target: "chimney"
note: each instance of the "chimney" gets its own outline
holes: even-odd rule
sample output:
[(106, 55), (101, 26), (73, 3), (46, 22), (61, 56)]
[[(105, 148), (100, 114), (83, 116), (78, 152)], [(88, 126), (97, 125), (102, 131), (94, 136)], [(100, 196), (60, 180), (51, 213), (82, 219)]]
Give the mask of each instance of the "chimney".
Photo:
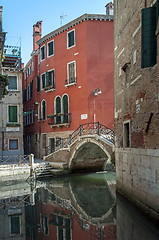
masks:
[(42, 21), (38, 21), (34, 26), (33, 24), (33, 52), (37, 50), (38, 48), (38, 46), (36, 42), (40, 39), (41, 39), (42, 32), (41, 29), (42, 31), (41, 27)]
[(110, 2), (105, 6), (106, 8), (106, 15), (108, 15), (113, 16), (114, 14), (114, 3)]
[(0, 7), (0, 33), (2, 33), (2, 11), (3, 7), (1, 5)]

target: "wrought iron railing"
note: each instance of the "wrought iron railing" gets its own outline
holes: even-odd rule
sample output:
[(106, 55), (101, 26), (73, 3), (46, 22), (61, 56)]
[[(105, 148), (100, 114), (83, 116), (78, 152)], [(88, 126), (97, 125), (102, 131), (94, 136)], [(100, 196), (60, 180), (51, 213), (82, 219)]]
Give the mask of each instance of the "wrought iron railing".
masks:
[(113, 144), (114, 144), (114, 130), (111, 129), (103, 125), (99, 122), (94, 122), (96, 123), (88, 123), (80, 125), (75, 131), (70, 134), (68, 138), (61, 138), (59, 142), (51, 149), (51, 147), (50, 146), (46, 147), (45, 155), (47, 155), (54, 152), (55, 151), (62, 149), (67, 148), (80, 136), (89, 135), (97, 135), (101, 137), (102, 139), (107, 141)]
[(0, 166), (7, 165), (11, 165), (9, 166), (14, 165), (16, 165), (14, 164), (19, 165), (25, 164), (29, 165), (29, 155), (18, 155), (2, 156), (1, 154), (0, 159)]
[(47, 116), (48, 120), (48, 124), (54, 126), (61, 124), (64, 125), (69, 125), (71, 122), (71, 113), (58, 113), (60, 114), (49, 115)]

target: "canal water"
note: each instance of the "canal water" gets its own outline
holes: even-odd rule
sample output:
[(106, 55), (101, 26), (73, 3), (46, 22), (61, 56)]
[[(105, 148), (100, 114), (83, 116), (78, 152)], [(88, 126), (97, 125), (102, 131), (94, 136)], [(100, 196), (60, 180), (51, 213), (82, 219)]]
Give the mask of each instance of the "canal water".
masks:
[(0, 240), (10, 239), (15, 240), (90, 240), (99, 239), (104, 240), (159, 240), (159, 228), (122, 197), (116, 194), (115, 183), (115, 172), (109, 172), (107, 173), (99, 173), (76, 175), (69, 177), (33, 182), (30, 180), (24, 182), (1, 184), (0, 189)]

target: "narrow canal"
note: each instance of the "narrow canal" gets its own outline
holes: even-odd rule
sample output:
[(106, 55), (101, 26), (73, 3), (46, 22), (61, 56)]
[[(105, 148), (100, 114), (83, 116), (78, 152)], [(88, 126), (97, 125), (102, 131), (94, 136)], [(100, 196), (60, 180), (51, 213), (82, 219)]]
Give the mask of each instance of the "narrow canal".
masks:
[(97, 239), (106, 240), (159, 240), (159, 228), (148, 219), (132, 205), (119, 195), (116, 196), (115, 181), (115, 173), (99, 173), (78, 175), (74, 176), (43, 181), (31, 182), (20, 182), (12, 184), (0, 185), (0, 240), (6, 240), (10, 239), (15, 240), (84, 240), (90, 239), (93, 240)]

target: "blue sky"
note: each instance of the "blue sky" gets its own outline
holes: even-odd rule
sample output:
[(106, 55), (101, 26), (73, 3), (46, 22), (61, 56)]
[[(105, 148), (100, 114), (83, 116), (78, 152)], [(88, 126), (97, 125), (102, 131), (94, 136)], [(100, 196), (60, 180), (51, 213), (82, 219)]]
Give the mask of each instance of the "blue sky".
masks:
[(3, 6), (3, 10), (2, 17), (3, 21), (2, 23), (3, 31), (7, 32), (7, 37), (6, 44), (11, 45), (16, 45), (20, 44), (20, 39), (21, 37), (22, 57), (22, 61), (26, 64), (30, 58), (30, 54), (32, 51), (32, 32), (33, 26), (36, 22), (41, 20), (43, 21), (42, 26), (42, 34), (43, 36), (56, 29), (61, 26), (60, 15), (67, 14), (63, 21), (63, 25), (69, 22), (85, 13), (100, 14), (105, 14), (105, 5), (112, 0), (101, 0), (97, 1), (93, 0), (83, 0), (77, 1), (69, 0), (71, 1), (57, 0), (0, 0), (0, 5)]

